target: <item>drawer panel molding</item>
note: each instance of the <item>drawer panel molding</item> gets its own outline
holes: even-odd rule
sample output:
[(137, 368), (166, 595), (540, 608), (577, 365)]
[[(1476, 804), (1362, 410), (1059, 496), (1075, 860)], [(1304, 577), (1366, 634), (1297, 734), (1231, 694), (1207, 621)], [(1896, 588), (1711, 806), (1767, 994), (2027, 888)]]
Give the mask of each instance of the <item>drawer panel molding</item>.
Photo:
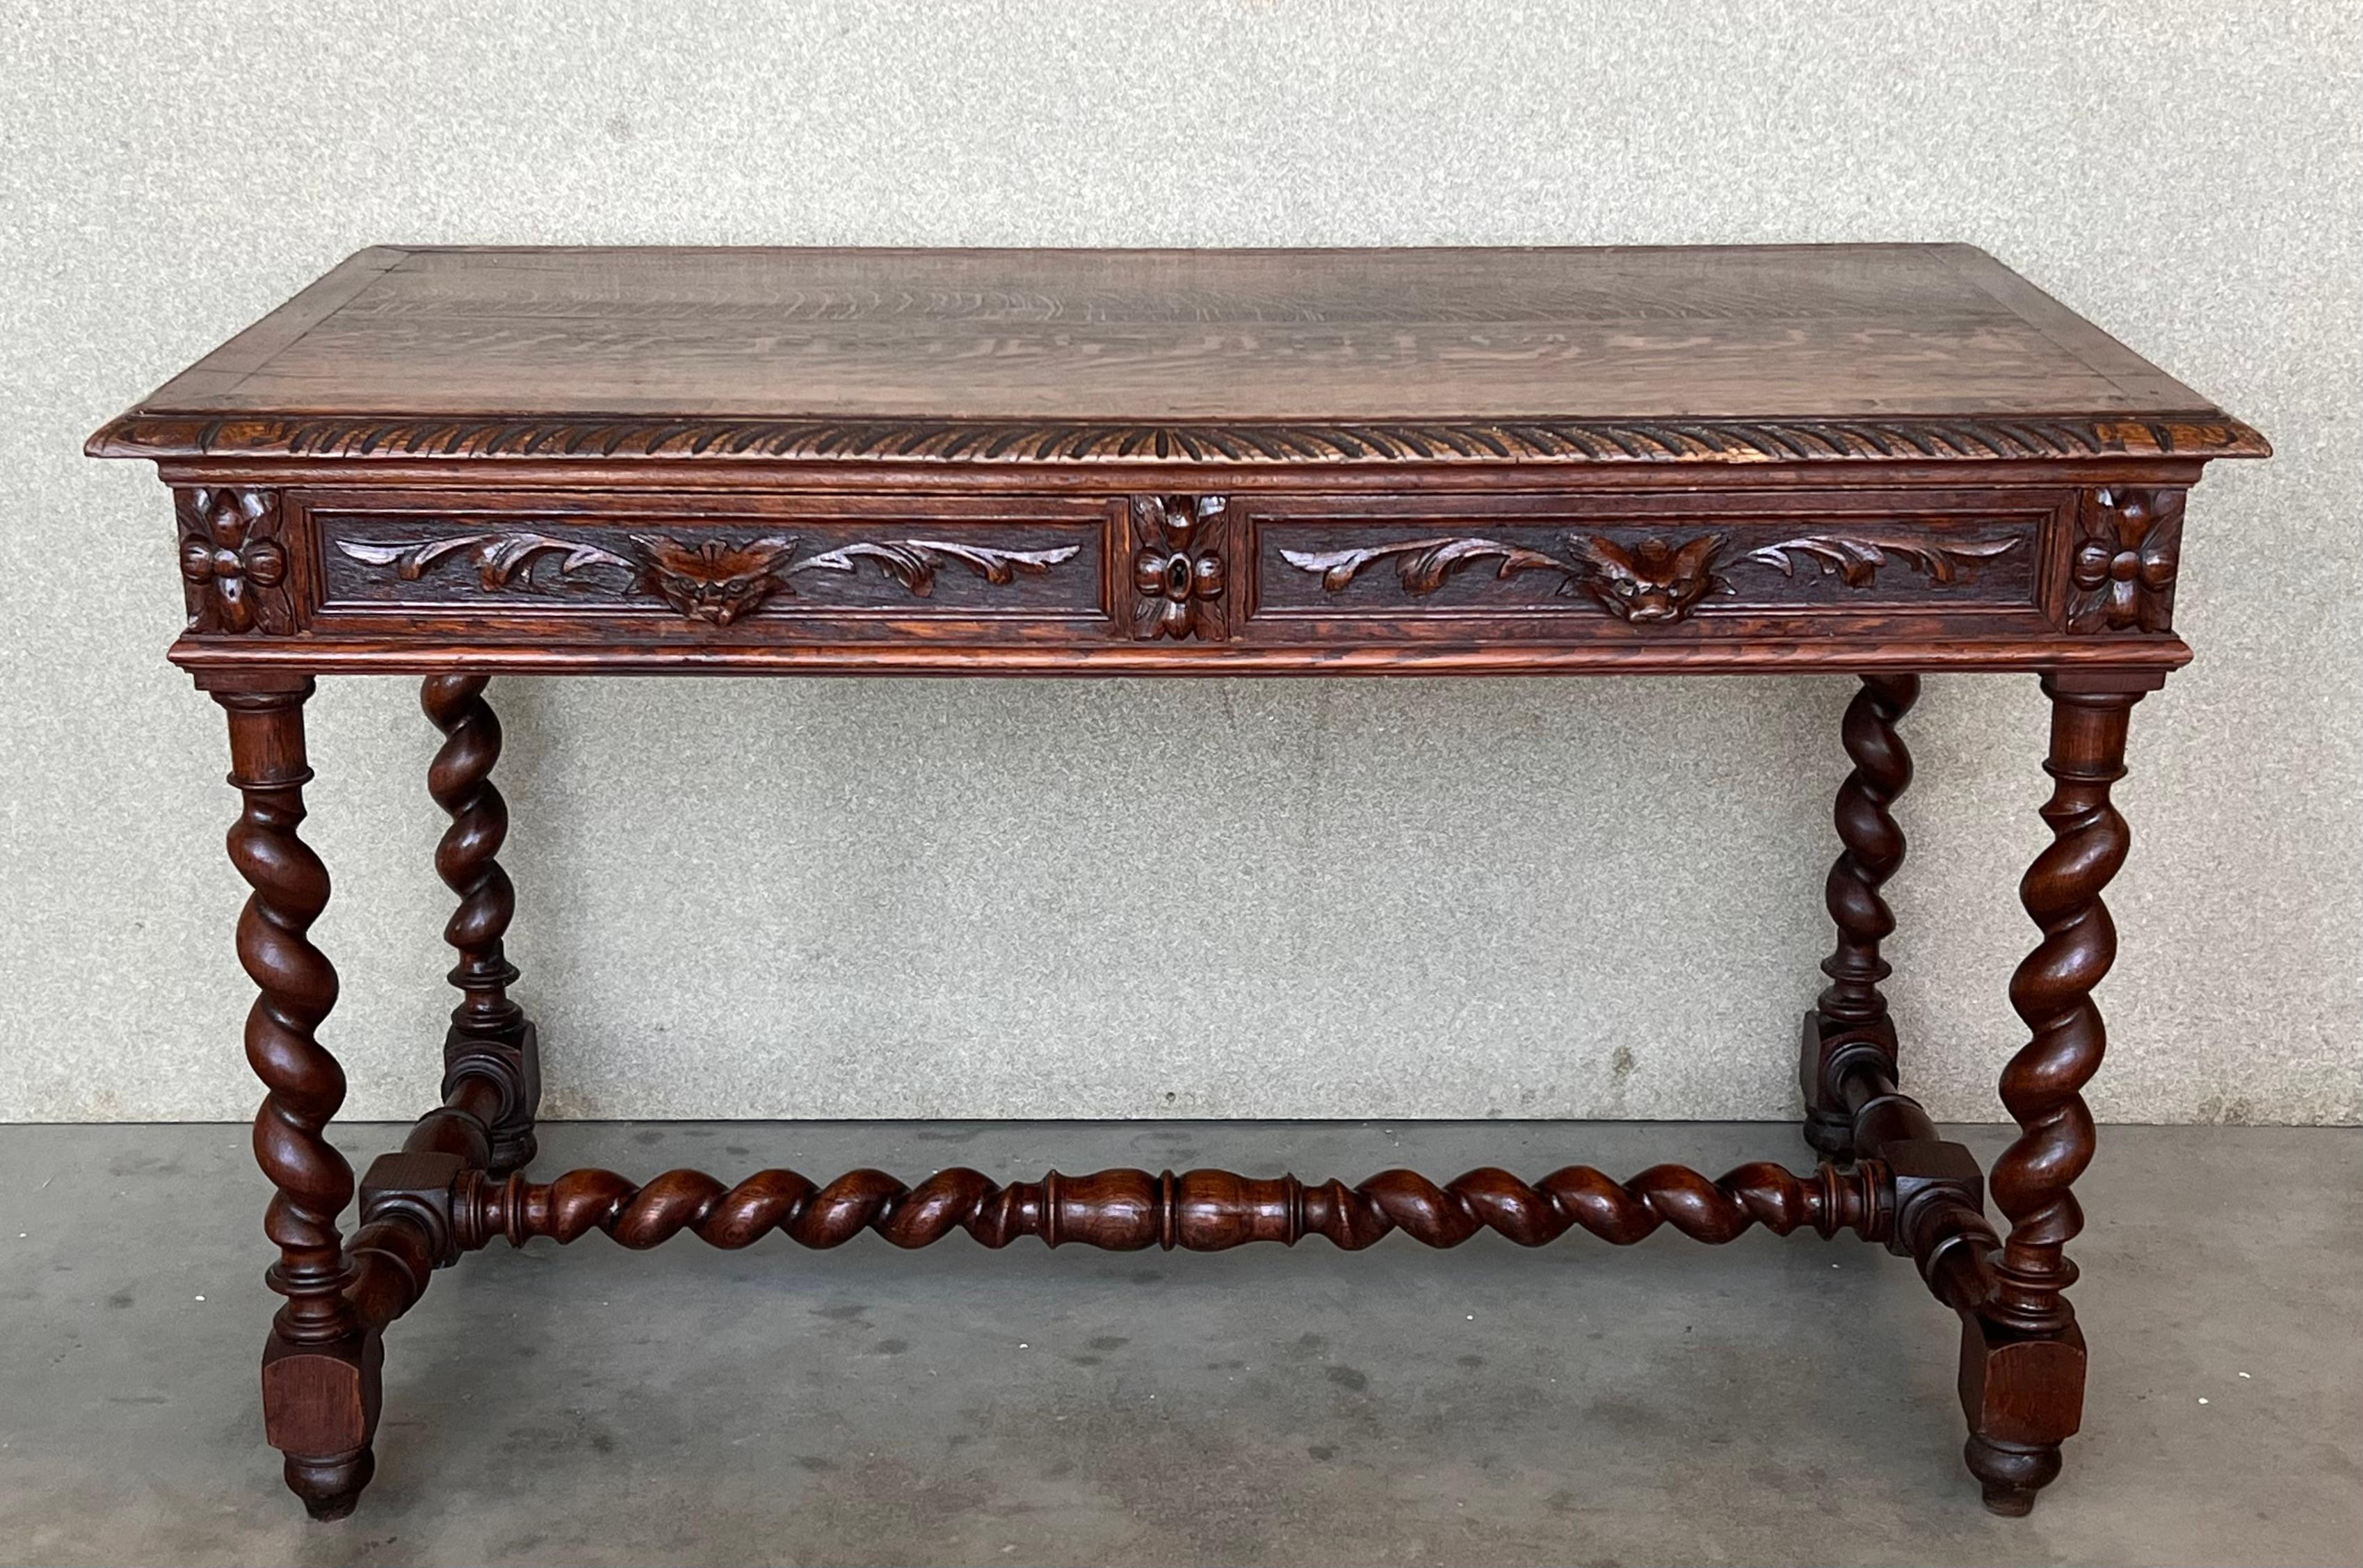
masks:
[(337, 551), (367, 566), (389, 569), (401, 582), (417, 582), (443, 562), (462, 561), (475, 568), (483, 593), (551, 586), (536, 571), (620, 598), (658, 598), (688, 618), (720, 627), (776, 595), (795, 595), (794, 577), (815, 572), (853, 574), (866, 562), (915, 598), (933, 597), (940, 568), (960, 566), (993, 587), (1008, 586), (1021, 575), (1041, 575), (1080, 553), (1079, 545), (1040, 550), (1002, 549), (928, 539), (857, 540), (827, 550), (802, 552), (797, 537), (776, 534), (740, 542), (715, 534), (686, 539), (664, 534), (632, 534), (620, 552), (589, 539), (532, 530), (494, 530), (421, 539), (338, 539)]
[(616, 502), (572, 513), (496, 503), (483, 508), (345, 510), (331, 501), (305, 506), (323, 610), (343, 627), (356, 615), (472, 606), (520, 629), (560, 617), (622, 616), (701, 633), (786, 617), (917, 616), (929, 619), (1048, 616), (1100, 619), (1097, 560), (1106, 504), (1086, 502), (993, 516), (990, 507), (962, 502), (863, 517), (838, 506), (809, 510), (761, 497), (721, 509), (702, 499), (674, 507)]
[(2026, 531), (1999, 519), (1970, 526), (1969, 538), (1903, 539), (1871, 533), (1803, 533), (1748, 547), (1724, 531), (1614, 538), (1603, 533), (1565, 533), (1555, 546), (1537, 549), (1481, 536), (1431, 537), (1343, 550), (1278, 551), (1289, 567), (1318, 577), (1325, 593), (1343, 595), (1370, 569), (1389, 565), (1400, 594), (1419, 598), (1437, 593), (1450, 577), (1476, 564), (1490, 564), (1497, 582), (1537, 572), (1557, 579), (1556, 596), (1585, 596), (1604, 611), (1635, 625), (1671, 624), (1683, 620), (1711, 595), (1738, 595), (1735, 575), (1769, 572), (1794, 581), (1801, 572), (1828, 577), (1847, 588), (1869, 588), (1889, 569), (1919, 574), (1933, 584), (1947, 585), (1971, 578), (1987, 562), (2016, 550), (2030, 552)]

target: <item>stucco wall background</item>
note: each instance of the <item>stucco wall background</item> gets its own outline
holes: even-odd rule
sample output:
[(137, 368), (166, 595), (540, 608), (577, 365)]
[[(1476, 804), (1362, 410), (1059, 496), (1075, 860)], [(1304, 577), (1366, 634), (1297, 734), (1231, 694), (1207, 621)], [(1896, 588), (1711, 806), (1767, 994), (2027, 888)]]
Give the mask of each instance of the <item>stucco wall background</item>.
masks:
[[(2363, 32), (2353, 3), (1603, 6), (1266, 4), (401, 6), (214, 2), (172, 7), (19, 4), (0, 19), (0, 539), (1, 1118), (238, 1118), (256, 1098), (236, 1042), (250, 993), (229, 947), (240, 888), (219, 847), (233, 809), (219, 714), (160, 657), (181, 616), (167, 496), (145, 466), (83, 461), (86, 431), (355, 248), (376, 241), (1087, 244), (1664, 242), (1958, 239), (1980, 243), (2272, 436), (2274, 462), (2218, 465), (2191, 506), (2180, 619), (2199, 662), (2136, 711), (2125, 806), (2137, 847), (2112, 897), (2127, 951), (2102, 994), (2113, 1037), (2094, 1104), (2118, 1119), (2352, 1121), (2363, 1117), (2363, 631), (2357, 615)], [(543, 1023), (552, 1115), (1787, 1116), (1795, 1018), (1816, 989), (1842, 679), (1756, 681), (501, 683), (524, 997)], [(2020, 1038), (2003, 985), (2033, 938), (2014, 882), (2040, 844), (2042, 705), (2031, 678), (1939, 678), (1916, 712), (1895, 985), (1913, 1079), (1940, 1116), (1991, 1117), (1992, 1075)], [(354, 1115), (411, 1116), (429, 1101), (445, 996), (427, 728), (410, 682), (335, 680), (313, 702), (314, 838), (338, 881), (316, 936), (346, 979), (325, 1037), (349, 1065)]]

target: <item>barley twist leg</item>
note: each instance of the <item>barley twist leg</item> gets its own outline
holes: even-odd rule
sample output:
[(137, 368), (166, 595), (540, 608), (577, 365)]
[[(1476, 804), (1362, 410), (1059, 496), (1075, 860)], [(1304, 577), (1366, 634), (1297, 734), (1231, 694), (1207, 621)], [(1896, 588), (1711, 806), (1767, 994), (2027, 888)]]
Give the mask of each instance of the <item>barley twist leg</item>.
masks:
[(1869, 1043), (1894, 1062), (1894, 1030), (1880, 984), (1892, 972), (1880, 945), (1895, 929), (1895, 920), (1879, 890), (1904, 861), (1905, 840), (1891, 808), (1912, 782), (1912, 760), (1894, 727), (1918, 698), (1919, 678), (1911, 674), (1868, 674), (1847, 708), (1842, 725), (1843, 744), (1854, 766), (1837, 794), (1833, 818), (1843, 848), (1825, 879), (1825, 903), (1837, 932), (1835, 949), (1820, 966), (1830, 982), (1817, 1001), (1818, 1032), (1808, 1039), (1800, 1075), (1808, 1110), (1803, 1130), (1807, 1143), (1829, 1159), (1853, 1158), (1852, 1117), (1831, 1073), (1832, 1055), (1843, 1048)]
[(2103, 1060), (2106, 1034), (2091, 994), (2113, 963), (2117, 937), (2101, 895), (2127, 858), (2131, 834), (2109, 796), (2122, 775), (2130, 712), (2142, 691), (2072, 689), (2057, 677), (2045, 681), (2053, 706), (2048, 771), (2056, 785), (2041, 814), (2055, 836), (2021, 883), (2022, 901), (2044, 936), (2013, 977), (2011, 1001), (2032, 1036), (2003, 1070), (2001, 1096), (2021, 1132), (1991, 1171), (1990, 1191), (2010, 1226), (1995, 1267), (1994, 1296), (1965, 1327), (1961, 1392), (1972, 1426), (1965, 1457), (1995, 1511), (2021, 1515), (2060, 1470), (2060, 1443), (2080, 1425), (2085, 1344), (2065, 1292), (2077, 1274), (2064, 1250), (2084, 1223), (2071, 1189), (2095, 1152), (2094, 1125), (2080, 1094)]
[(539, 1095), (538, 1045), (532, 1024), (508, 993), (518, 973), (505, 957), (504, 939), (516, 907), (514, 887), (496, 858), (508, 830), (508, 807), (490, 776), (501, 752), (503, 730), (483, 693), (488, 680), (483, 675), (431, 675), (422, 684), (422, 708), (445, 738), (429, 769), (429, 794), (452, 819), (437, 851), (437, 872), (460, 900), (444, 934), (458, 956), (449, 982), (462, 993), (446, 1038), (444, 1093), (448, 1097), (466, 1076), (484, 1078), (497, 1088), (500, 1105), (490, 1129), (490, 1170), (502, 1173), (529, 1163), (536, 1151), (534, 1123)]
[(306, 935), (329, 898), (325, 865), (296, 832), (305, 814), (301, 790), (308, 778), (301, 713), (312, 683), (303, 680), (213, 691), (227, 715), (232, 757), (230, 783), (241, 792), (242, 810), (227, 840), (231, 861), (252, 891), (238, 923), (238, 956), (259, 990), (244, 1029), (247, 1057), (268, 1091), (253, 1124), (256, 1159), (275, 1189), (263, 1227), (281, 1254), (266, 1278), (283, 1301), (275, 1316), (261, 1365), (266, 1435), (285, 1455), (285, 1478), (316, 1518), (349, 1514), (372, 1474), (380, 1350), (351, 1309), (338, 1218), (355, 1194), (352, 1171), (324, 1132), (346, 1095), (344, 1072), (316, 1035), (338, 997), (336, 971)]

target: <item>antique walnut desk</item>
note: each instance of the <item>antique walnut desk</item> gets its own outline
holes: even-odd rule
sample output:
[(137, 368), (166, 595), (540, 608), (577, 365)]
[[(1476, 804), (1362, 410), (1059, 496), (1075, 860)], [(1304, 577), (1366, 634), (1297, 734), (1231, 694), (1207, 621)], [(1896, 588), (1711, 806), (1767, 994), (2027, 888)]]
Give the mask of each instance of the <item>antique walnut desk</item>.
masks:
[[(2171, 627), (2186, 494), (2210, 458), (2265, 455), (2260, 437), (1972, 248), (1920, 245), (1683, 250), (1196, 252), (373, 249), (355, 256), (92, 438), (93, 455), (155, 459), (173, 495), (188, 624), (170, 653), (227, 712), (239, 816), (228, 851), (250, 888), (237, 950), (258, 989), (245, 1047), (268, 1092), (255, 1124), (280, 1307), (262, 1353), (265, 1425), (293, 1488), (319, 1518), (349, 1512), (372, 1473), (383, 1330), (470, 1250), (603, 1231), (637, 1249), (689, 1230), (714, 1246), (839, 1244), (867, 1229), (904, 1248), (945, 1237), (1204, 1250), (1315, 1235), (1359, 1249), (1398, 1229), (1439, 1248), (1489, 1229), (1534, 1246), (1577, 1229), (1622, 1245), (1666, 1226), (1710, 1242), (1747, 1229), (1849, 1231), (1908, 1257), (1959, 1322), (1968, 1462), (1996, 1511), (2025, 1512), (2079, 1424), (2086, 1353), (2066, 1291), (2093, 1128), (2080, 1094), (2104, 1051), (2092, 995), (2116, 945), (2101, 895), (2128, 850), (2112, 803), (2133, 706), (2190, 656)], [(540, 1064), (502, 942), (513, 911), (487, 677), (496, 673), (1339, 674), (1829, 672), (1856, 676), (1825, 902), (1838, 934), (1800, 1057), (1810, 1172), (1756, 1162), (1716, 1177), (1662, 1164), (1623, 1182), (1589, 1168), (1336, 1182), (1121, 1170), (1013, 1184), (957, 1168), (910, 1184), (890, 1173), (623, 1176), (594, 1170), (528, 1180)], [(1880, 945), (1894, 925), (1879, 890), (1905, 853), (1891, 807), (1912, 773), (1895, 728), (1926, 670), (2037, 675), (2049, 697), (2050, 844), (2023, 879), (2040, 939), (2009, 989), (2030, 1034), (2000, 1084), (2020, 1135), (1988, 1173), (1901, 1091)], [(356, 1229), (338, 1230), (357, 1183), (324, 1134), (345, 1082), (317, 1034), (338, 993), (331, 963), (306, 938), (330, 884), (303, 840), (304, 704), (321, 674), (423, 675), (425, 713), (444, 737), (427, 784), (451, 819), (437, 863), (458, 901), (443, 1102), (360, 1181)]]

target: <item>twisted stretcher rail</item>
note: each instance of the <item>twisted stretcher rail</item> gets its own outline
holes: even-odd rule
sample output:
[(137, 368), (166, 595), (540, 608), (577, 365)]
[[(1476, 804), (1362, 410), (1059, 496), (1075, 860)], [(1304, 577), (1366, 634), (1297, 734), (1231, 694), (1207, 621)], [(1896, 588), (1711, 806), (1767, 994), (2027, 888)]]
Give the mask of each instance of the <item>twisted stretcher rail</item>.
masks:
[(1387, 1170), (1352, 1187), (1335, 1180), (1309, 1186), (1292, 1175), (1259, 1180), (1223, 1171), (1159, 1172), (1120, 1169), (1003, 1185), (970, 1168), (942, 1170), (914, 1186), (878, 1170), (857, 1169), (821, 1185), (791, 1170), (762, 1170), (732, 1186), (701, 1172), (672, 1170), (642, 1185), (603, 1169), (571, 1172), (545, 1184), (464, 1173), (452, 1191), (455, 1246), (471, 1250), (502, 1236), (518, 1246), (538, 1236), (567, 1243), (599, 1229), (630, 1249), (651, 1248), (687, 1230), (716, 1248), (741, 1249), (775, 1231), (805, 1247), (835, 1247), (869, 1229), (901, 1248), (926, 1247), (959, 1229), (993, 1249), (1026, 1236), (1124, 1251), (1158, 1247), (1204, 1251), (1318, 1234), (1346, 1251), (1366, 1248), (1397, 1229), (1433, 1248), (1455, 1247), (1488, 1229), (1525, 1246), (1543, 1246), (1578, 1227), (1612, 1244), (1633, 1244), (1667, 1224), (1699, 1241), (1727, 1242), (1758, 1224), (1780, 1235), (1808, 1228), (1826, 1238), (1844, 1229), (1883, 1241), (1893, 1220), (1883, 1166), (1869, 1160), (1845, 1169), (1829, 1163), (1804, 1176), (1766, 1162), (1743, 1165), (1715, 1179), (1677, 1165), (1657, 1165), (1621, 1184), (1592, 1167), (1568, 1166), (1531, 1184), (1498, 1168), (1478, 1168), (1440, 1185), (1410, 1170)]

